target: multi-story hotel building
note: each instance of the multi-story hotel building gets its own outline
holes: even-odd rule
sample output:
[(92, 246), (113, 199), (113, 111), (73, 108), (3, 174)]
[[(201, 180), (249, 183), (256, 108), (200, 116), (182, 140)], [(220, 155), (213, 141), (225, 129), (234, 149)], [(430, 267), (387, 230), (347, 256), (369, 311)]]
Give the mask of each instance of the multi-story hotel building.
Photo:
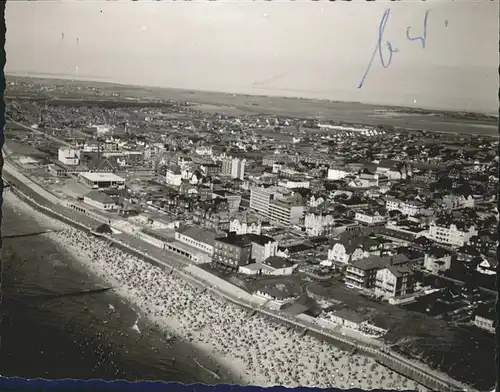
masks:
[(450, 245), (459, 247), (463, 246), (469, 242), (471, 237), (476, 236), (478, 233), (474, 226), (458, 228), (462, 225), (452, 224), (446, 225), (435, 222), (430, 222), (429, 229), (427, 237), (437, 242)]
[(237, 236), (234, 235), (223, 238), (219, 238), (215, 240), (214, 247), (213, 262), (225, 266), (236, 269), (240, 266), (246, 265), (250, 263), (252, 248), (251, 242), (244, 236)]
[(250, 203), (250, 207), (272, 222), (276, 222), (287, 226), (299, 224), (304, 215), (305, 208), (298, 196), (292, 195), (290, 191), (279, 187), (271, 187), (269, 188), (256, 188), (251, 191)]

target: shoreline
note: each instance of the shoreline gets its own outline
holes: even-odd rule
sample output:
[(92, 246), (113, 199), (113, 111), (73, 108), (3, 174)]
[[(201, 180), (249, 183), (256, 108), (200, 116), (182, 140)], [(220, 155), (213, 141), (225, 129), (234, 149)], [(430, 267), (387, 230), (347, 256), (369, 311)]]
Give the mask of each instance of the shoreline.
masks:
[[(161, 322), (144, 311), (144, 303), (140, 301), (129, 291), (123, 288), (121, 282), (116, 279), (112, 276), (99, 269), (97, 264), (92, 261), (88, 253), (77, 246), (66, 241), (60, 237), (58, 232), (47, 232), (42, 235), (52, 242), (59, 249), (61, 253), (66, 253), (78, 264), (77, 267), (82, 269), (98, 280), (108, 285), (113, 287), (112, 291), (138, 314), (140, 320), (145, 320), (149, 327), (154, 328), (158, 328), (167, 335), (174, 335), (178, 341), (191, 347), (196, 355), (193, 358), (198, 367), (211, 374), (214, 378), (219, 380), (225, 378), (224, 375), (219, 374), (205, 366), (214, 365), (218, 368), (222, 367), (225, 371), (222, 372), (230, 375), (238, 373), (239, 369), (235, 368), (231, 362), (219, 358), (213, 353), (205, 347), (187, 339), (177, 325)], [(6, 191), (3, 196), (4, 203), (9, 203), (14, 210), (18, 209), (33, 219), (42, 227), (47, 226), (61, 231), (70, 230), (74, 230), (85, 235), (90, 239), (97, 238), (90, 234), (74, 228), (65, 223), (41, 213), (12, 193)], [(198, 358), (196, 354), (200, 353), (203, 358)], [(210, 363), (203, 364), (207, 359)]]
[[(383, 353), (371, 347), (361, 347), (355, 342), (354, 345), (359, 348), (363, 358), (373, 359), (388, 370), (392, 370), (406, 380), (413, 380), (425, 389), (435, 390), (437, 388), (445, 390), (474, 390), (473, 388), (449, 377), (448, 375), (439, 373), (433, 375), (435, 371), (429, 368), (425, 363), (415, 362), (396, 353)], [(227, 300), (224, 304), (235, 305), (238, 309), (246, 311), (256, 309), (253, 307), (227, 296), (224, 290), (213, 290), (212, 284), (208, 283), (208, 286), (204, 283), (192, 278), (192, 274), (187, 270), (183, 271), (184, 268), (160, 261), (164, 257), (168, 257), (166, 253), (160, 251), (161, 255), (152, 256), (142, 251), (123, 243), (121, 239), (112, 238), (108, 236), (103, 236), (128, 255), (132, 254), (150, 266), (159, 267), (162, 272), (174, 270), (178, 275), (183, 277), (183, 281), (198, 288), (201, 286), (209, 289), (216, 297), (220, 303), (220, 299)], [(41, 205), (14, 186), (13, 192), (27, 204), (43, 215), (63, 222), (84, 233), (88, 233), (92, 230), (88, 224), (76, 221), (57, 212), (49, 212), (45, 206)], [(268, 320), (272, 321), (271, 325), (276, 327), (276, 323), (287, 326), (286, 333), (290, 328), (289, 321), (277, 315), (272, 315), (263, 309), (259, 309), (258, 313)], [(338, 344), (345, 341), (328, 334), (325, 336), (333, 338), (333, 344), (329, 339), (325, 340), (336, 347), (341, 347), (341, 353), (351, 352), (352, 346), (348, 349)], [(242, 333), (237, 328), (233, 335), (239, 337)], [(322, 379), (328, 380), (329, 375), (322, 373)], [(232, 326), (234, 319), (229, 319), (227, 324)], [(303, 352), (307, 352), (310, 348), (306, 345)], [(311, 326), (300, 325), (301, 328), (310, 328)], [(251, 366), (254, 360), (250, 359)], [(233, 337), (228, 337), (231, 342)], [(373, 388), (369, 384), (368, 389)], [(202, 281), (206, 280), (201, 276)], [(328, 386), (332, 384), (322, 384)], [(319, 332), (322, 337), (324, 334)], [(331, 353), (330, 357), (335, 356)]]
[[(358, 355), (351, 356), (344, 351), (306, 335), (303, 340), (298, 340), (298, 333), (263, 318), (248, 318), (245, 311), (209, 293), (202, 292), (175, 275), (169, 275), (159, 268), (128, 255), (114, 247), (108, 248), (120, 253), (122, 257), (106, 261), (102, 255), (107, 252), (103, 240), (73, 228), (37, 211), (26, 203), (21, 203), (36, 214), (45, 224), (49, 222), (68, 227), (64, 232), (46, 234), (49, 238), (75, 255), (80, 262), (93, 270), (98, 277), (120, 285), (116, 292), (145, 312), (162, 329), (177, 335), (230, 371), (232, 375), (239, 379), (238, 384), (301, 386), (381, 388), (427, 390), (420, 385), (376, 363), (369, 357)], [(130, 279), (130, 274), (123, 274), (123, 268), (117, 269), (118, 264), (124, 260), (135, 274), (152, 276), (153, 280)], [(155, 289), (165, 292), (158, 279), (180, 290), (167, 293), (158, 299), (150, 292)], [(160, 303), (161, 298), (167, 304), (170, 297), (169, 305), (180, 312), (180, 317), (167, 306)], [(121, 274), (128, 277), (128, 286), (116, 278)], [(227, 324), (236, 318), (242, 320), (241, 325)], [(372, 377), (367, 378), (369, 364), (374, 370)], [(85, 250), (86, 241), (97, 246)], [(338, 383), (332, 382), (331, 377), (337, 375), (340, 379)], [(269, 359), (266, 353), (268, 349), (275, 354)], [(209, 312), (200, 312), (196, 303), (202, 303), (201, 309)], [(91, 251), (98, 252), (93, 261)], [(222, 322), (212, 313), (223, 318)], [(190, 295), (183, 296), (188, 290)], [(354, 378), (357, 382), (348, 382)]]

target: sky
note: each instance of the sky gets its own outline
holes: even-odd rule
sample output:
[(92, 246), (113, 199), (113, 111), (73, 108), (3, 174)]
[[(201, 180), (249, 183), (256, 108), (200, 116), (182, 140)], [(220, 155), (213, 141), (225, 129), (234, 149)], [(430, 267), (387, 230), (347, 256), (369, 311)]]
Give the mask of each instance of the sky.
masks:
[[(91, 1), (7, 1), (7, 59), (6, 72), (80, 77), (119, 83), (251, 94), (264, 94), (444, 109), (498, 113), (498, 83), (499, 1), (419, 1), (389, 2), (261, 1), (197, 1), (189, 2), (157, 1), (153, 2)], [(357, 88), (375, 50), (375, 56), (362, 88)], [(378, 34), (385, 9), (390, 9), (384, 31)], [(425, 49), (420, 39), (408, 40), (406, 30), (411, 25), (410, 37), (422, 37), (426, 30)], [(388, 40), (397, 51), (389, 64)], [(386, 68), (382, 65), (377, 49), (379, 37)], [(424, 22), (428, 10), (427, 29)]]

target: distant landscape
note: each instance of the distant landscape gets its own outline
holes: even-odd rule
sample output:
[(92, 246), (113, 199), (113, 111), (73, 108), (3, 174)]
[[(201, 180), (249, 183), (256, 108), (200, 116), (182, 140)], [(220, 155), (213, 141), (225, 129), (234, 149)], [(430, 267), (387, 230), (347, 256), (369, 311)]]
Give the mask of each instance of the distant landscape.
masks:
[[(293, 116), (297, 118), (340, 121), (357, 125), (377, 125), (416, 130), (426, 130), (436, 132), (487, 135), (498, 135), (498, 117), (478, 113), (443, 111), (432, 111), (425, 109), (368, 105), (356, 102), (346, 102), (280, 97), (241, 95), (217, 92), (183, 90), (143, 86), (122, 85), (98, 81), (63, 79), (52, 77), (35, 77), (7, 75), (6, 99), (13, 95), (18, 99), (24, 96), (31, 99), (36, 95), (44, 99), (64, 98), (81, 100), (90, 97), (97, 98), (90, 92), (79, 91), (83, 88), (99, 85), (100, 99), (109, 99), (132, 98), (142, 100), (170, 100), (178, 102), (187, 102), (191, 105), (201, 104), (196, 108), (202, 111), (215, 112), (227, 115), (258, 115), (273, 114), (277, 116)], [(33, 91), (16, 91), (8, 84), (9, 80), (28, 81), (33, 84)], [(65, 86), (64, 95), (49, 93), (50, 85)]]

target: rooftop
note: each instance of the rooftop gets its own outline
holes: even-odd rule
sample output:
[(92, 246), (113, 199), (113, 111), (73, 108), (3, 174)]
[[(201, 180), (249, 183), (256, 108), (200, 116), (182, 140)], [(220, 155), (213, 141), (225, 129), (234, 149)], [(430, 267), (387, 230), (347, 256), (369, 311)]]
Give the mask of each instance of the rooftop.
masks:
[(90, 181), (97, 182), (122, 182), (126, 181), (123, 178), (116, 175), (112, 173), (99, 173), (89, 172), (87, 173), (80, 173), (80, 176)]
[(219, 233), (212, 230), (208, 230), (194, 226), (183, 226), (176, 229), (176, 232), (185, 236), (193, 239), (200, 242), (210, 245), (214, 245), (216, 239), (220, 238), (225, 237), (225, 234)]
[(245, 235), (229, 235), (229, 236), (215, 239), (217, 242), (221, 242), (226, 244), (233, 245), (239, 247), (251, 246), (251, 242), (249, 238)]
[(275, 269), (288, 268), (293, 266), (295, 264), (290, 261), (284, 258), (277, 256), (272, 256), (270, 257), (269, 257), (263, 261), (262, 260), (262, 264), (269, 266)]
[(102, 203), (103, 204), (115, 204), (115, 201), (111, 197), (106, 194), (102, 192), (96, 191), (92, 191), (87, 194), (83, 197)]

